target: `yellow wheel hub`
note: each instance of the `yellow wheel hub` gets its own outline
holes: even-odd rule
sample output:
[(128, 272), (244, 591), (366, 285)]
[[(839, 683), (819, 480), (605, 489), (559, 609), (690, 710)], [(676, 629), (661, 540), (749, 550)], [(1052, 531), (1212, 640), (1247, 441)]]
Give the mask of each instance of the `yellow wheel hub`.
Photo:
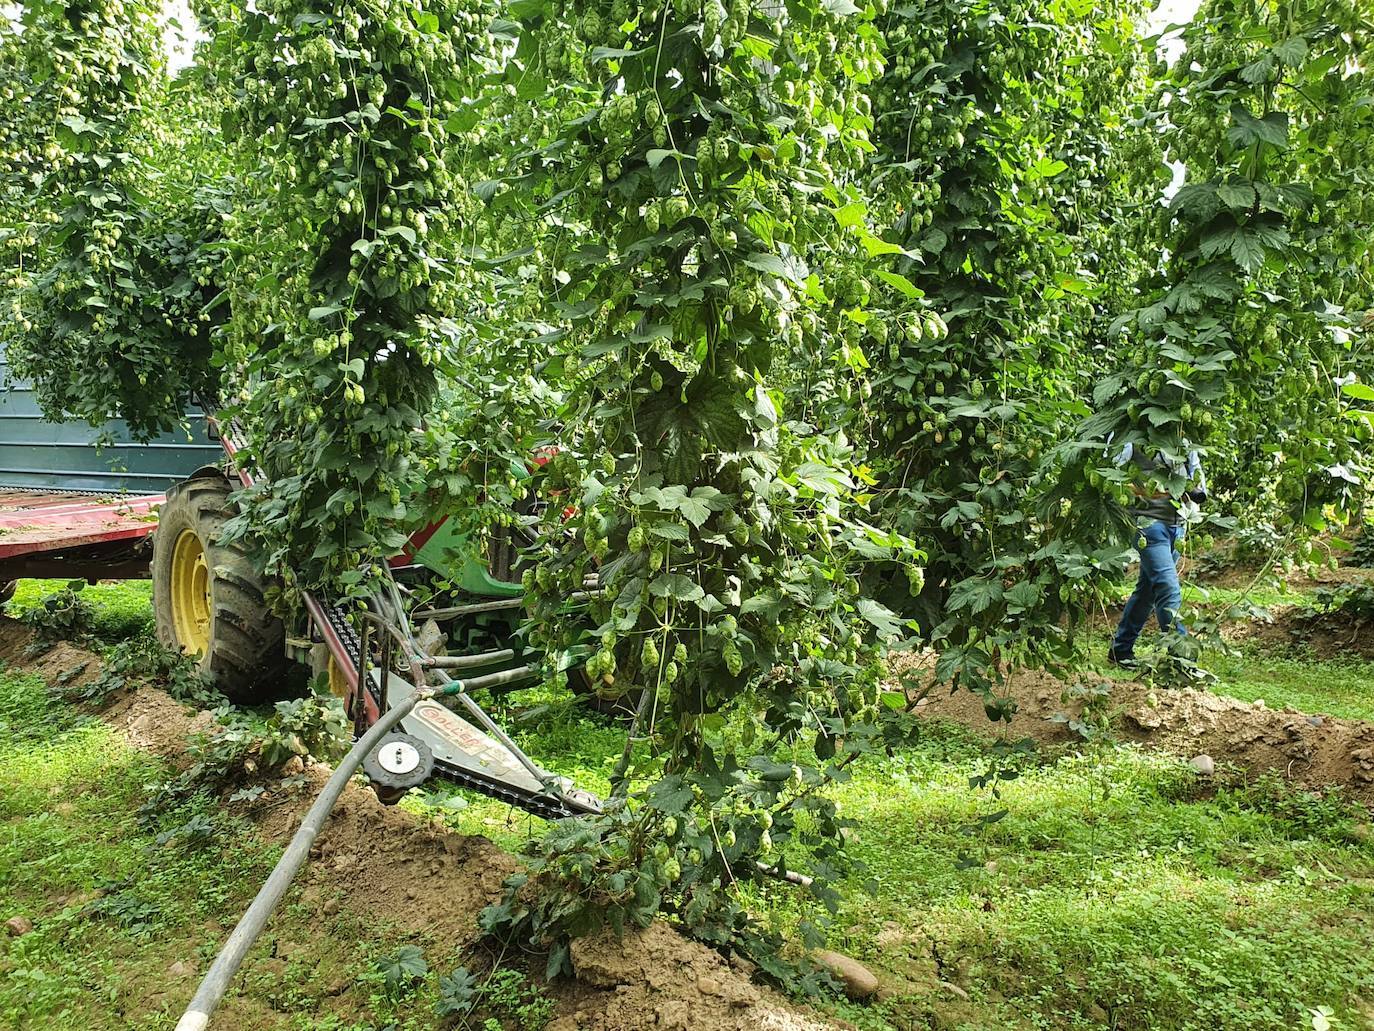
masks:
[(330, 693), (342, 699), (347, 699), (349, 691), (349, 684), (334, 657), (330, 655), (327, 667), (328, 685)]
[(174, 544), (170, 573), (170, 592), (173, 623), (177, 640), (183, 652), (189, 655), (205, 655), (209, 649), (211, 617), (210, 577), (204, 549), (197, 535), (192, 530), (184, 530)]

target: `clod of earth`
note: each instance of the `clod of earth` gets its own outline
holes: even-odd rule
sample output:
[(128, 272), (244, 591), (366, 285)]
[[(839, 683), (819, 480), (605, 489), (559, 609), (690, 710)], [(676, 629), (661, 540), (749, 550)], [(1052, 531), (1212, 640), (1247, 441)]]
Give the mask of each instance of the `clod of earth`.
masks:
[(21, 916), (15, 916), (6, 921), (5, 925), (6, 929), (10, 936), (15, 937), (19, 937), (29, 933), (33, 930), (33, 923), (28, 918)]
[(940, 981), (939, 984), (941, 988), (950, 994), (963, 1001), (969, 1001), (970, 997), (967, 991), (958, 985), (947, 981)]

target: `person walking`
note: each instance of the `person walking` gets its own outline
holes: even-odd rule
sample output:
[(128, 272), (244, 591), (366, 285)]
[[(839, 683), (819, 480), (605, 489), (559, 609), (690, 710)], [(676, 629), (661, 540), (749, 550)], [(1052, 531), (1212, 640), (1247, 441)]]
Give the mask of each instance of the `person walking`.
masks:
[[(1133, 647), (1153, 611), (1163, 633), (1187, 634), (1186, 628), (1180, 619), (1182, 599), (1177, 567), (1179, 556), (1178, 546), (1186, 531), (1179, 504), (1169, 492), (1148, 493), (1138, 485), (1133, 488), (1140, 502), (1131, 510), (1138, 527), (1139, 574), (1134, 590), (1127, 601), (1107, 654), (1108, 662), (1130, 669), (1137, 665)], [(1162, 454), (1150, 454), (1128, 443), (1117, 457), (1117, 465), (1133, 464), (1138, 474), (1148, 474), (1165, 469), (1188, 484), (1184, 496), (1198, 505), (1206, 500), (1206, 479), (1198, 454), (1190, 449), (1183, 465), (1167, 463)]]

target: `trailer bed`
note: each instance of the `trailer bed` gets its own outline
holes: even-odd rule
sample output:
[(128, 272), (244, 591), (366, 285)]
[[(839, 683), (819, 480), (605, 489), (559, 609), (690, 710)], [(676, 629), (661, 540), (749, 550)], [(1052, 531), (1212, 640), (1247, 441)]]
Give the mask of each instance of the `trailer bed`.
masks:
[(93, 563), (105, 575), (146, 575), (148, 539), (156, 526), (156, 508), (165, 501), (164, 493), (109, 493), (25, 487), (0, 487), (0, 580), (21, 576), (64, 575), (75, 570), (72, 559)]

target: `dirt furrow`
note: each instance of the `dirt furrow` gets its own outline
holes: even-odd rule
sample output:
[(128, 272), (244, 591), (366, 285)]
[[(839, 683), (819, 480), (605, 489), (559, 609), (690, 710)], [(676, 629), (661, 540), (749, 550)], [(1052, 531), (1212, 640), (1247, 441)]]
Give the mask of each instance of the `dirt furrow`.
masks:
[[(419, 938), (444, 942), (457, 953), (477, 946), (481, 938), (476, 919), (483, 908), (501, 897), (503, 880), (518, 867), (516, 859), (483, 837), (459, 835), (436, 823), (426, 823), (406, 811), (382, 806), (370, 789), (350, 784), (320, 835), (299, 881), (316, 933), (327, 937), (340, 911), (411, 931)], [(721, 1031), (815, 1031), (842, 1026), (797, 1009), (775, 991), (753, 983), (743, 969), (663, 923), (618, 938), (608, 933), (575, 943), (572, 953), (575, 978), (554, 980), (545, 987), (559, 1008), (547, 1031), (637, 1031), (641, 1029), (717, 1029)], [(184, 766), (187, 743), (194, 734), (214, 729), (210, 714), (189, 709), (162, 692), (145, 688), (117, 696), (100, 714), (136, 745)], [(251, 803), (235, 803), (235, 811), (251, 820), (262, 839), (284, 845), (332, 770), (323, 764), (308, 763), (293, 771), (306, 779), (302, 788), (290, 791), (264, 780), (266, 791)], [(22, 624), (0, 618), (0, 660), (41, 674), (50, 684), (83, 682), (99, 674), (100, 657), (66, 642), (35, 656), (27, 651), (32, 637)], [(257, 1027), (253, 1017), (236, 1018), (231, 1005), (217, 1027)], [(194, 984), (180, 986), (188, 999)]]
[[(1283, 709), (1270, 709), (1261, 701), (1248, 703), (1202, 690), (1154, 688), (1139, 682), (1085, 675), (1083, 685), (1111, 684), (1105, 706), (1117, 737), (1174, 753), (1188, 760), (1203, 753), (1211, 757), (1221, 772), (1231, 770), (1247, 778), (1270, 772), (1300, 788), (1311, 790), (1339, 787), (1352, 799), (1374, 805), (1374, 723)], [(989, 722), (980, 697), (968, 691), (935, 688), (916, 701), (914, 711), (921, 716), (951, 719), (989, 737), (1030, 738), (1044, 746), (1071, 745), (1081, 739), (1062, 717), (1078, 718), (1086, 702), (1069, 694), (1064, 682), (1044, 673), (1025, 671), (1012, 675), (1001, 693), (1015, 700), (1018, 709), (1010, 724)], [(921, 680), (932, 660), (928, 657), (907, 657), (896, 670), (908, 683)]]

